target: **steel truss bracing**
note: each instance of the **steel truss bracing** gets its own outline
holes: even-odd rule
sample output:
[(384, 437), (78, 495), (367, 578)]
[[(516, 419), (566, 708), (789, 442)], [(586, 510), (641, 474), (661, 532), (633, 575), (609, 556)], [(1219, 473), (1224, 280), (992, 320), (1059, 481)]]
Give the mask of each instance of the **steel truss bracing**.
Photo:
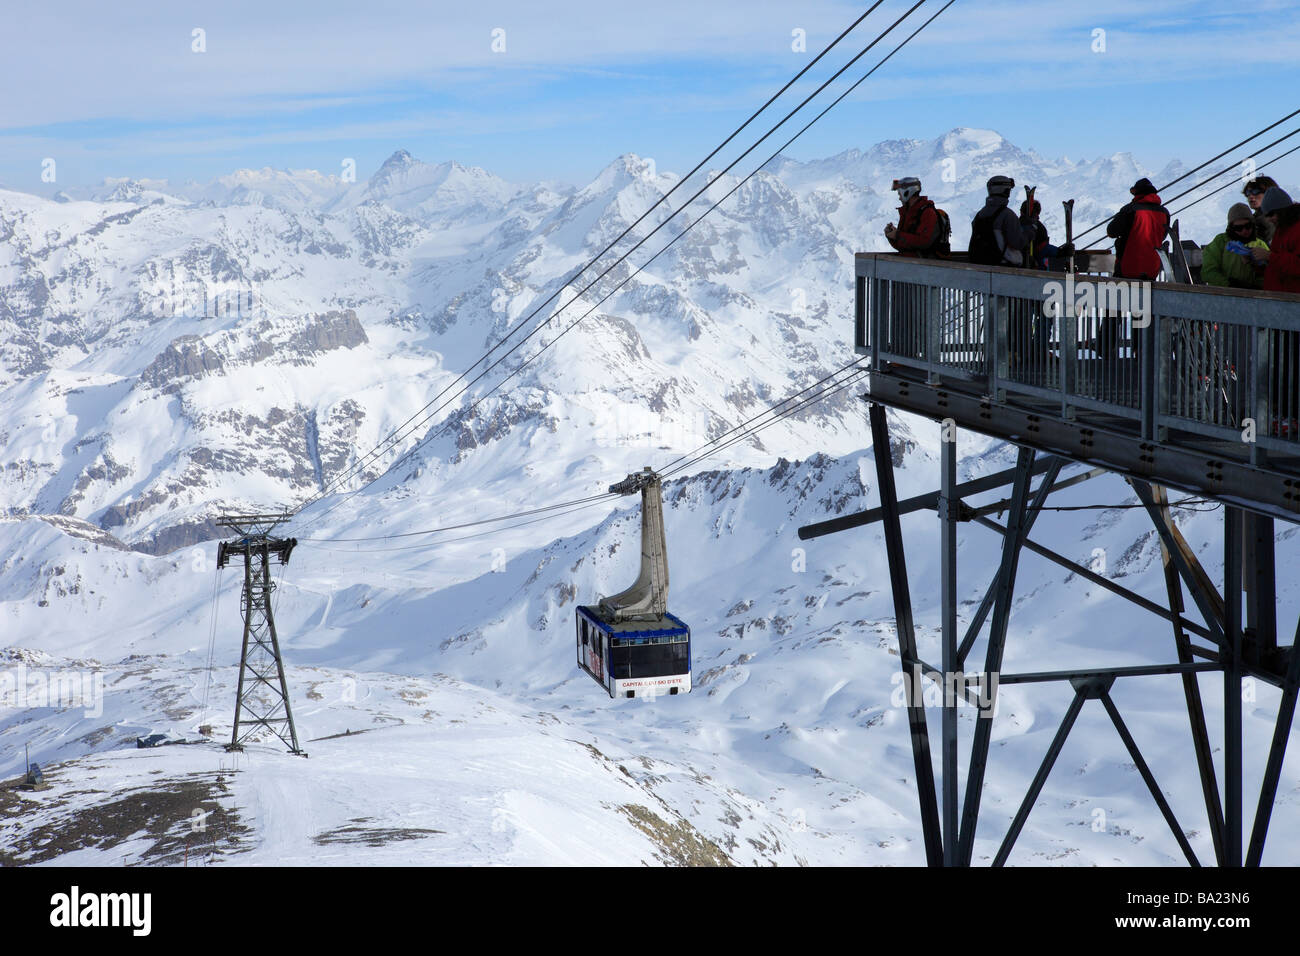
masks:
[(244, 574), (241, 598), (243, 629), (240, 669), (232, 734), (227, 750), (242, 750), (245, 741), (260, 730), (269, 731), (281, 740), (293, 755), (307, 756), (299, 745), (272, 608), (275, 585), (270, 575), (271, 557), (275, 557), (281, 565), (287, 564), (297, 539), (272, 538), (269, 532), (289, 515), (227, 515), (216, 522), (219, 526), (231, 528), (237, 536), (234, 540), (220, 542), (218, 549), (218, 568), (225, 567), (232, 557), (242, 557)]
[[(929, 865), (970, 866), (981, 813), (981, 794), (988, 771), (997, 686), (1031, 683), (1067, 683), (1074, 693), (1063, 720), (992, 860), (994, 867), (1006, 864), (1077, 718), (1088, 701), (1100, 701), (1188, 864), (1201, 865), (1110, 691), (1116, 680), (1158, 675), (1180, 674), (1215, 863), (1222, 866), (1260, 865), (1300, 686), (1300, 654), (1277, 643), (1273, 518), (1224, 504), (1224, 584), (1220, 592), (1172, 521), (1165, 488), (1149, 481), (1127, 478), (1161, 541), (1168, 607), (1141, 596), (1029, 539), (1050, 494), (1106, 472), (1098, 467), (1062, 479), (1068, 459), (1020, 445), (1015, 468), (974, 481), (957, 483), (955, 429), (944, 436), (938, 492), (902, 501), (897, 498), (885, 405), (873, 401), (869, 406), (881, 507), (799, 529), (805, 540), (879, 521), (885, 537), (926, 856)], [(1176, 659), (1151, 665), (1099, 667), (1067, 671), (1002, 673), (1019, 561), (1025, 551), (1047, 558), (1170, 622)], [(922, 508), (937, 511), (940, 520), (942, 659), (938, 668), (918, 657), (900, 517)], [(1283, 694), (1247, 843), (1245, 837), (1241, 682), (1248, 676), (1279, 686)], [(957, 528), (963, 522), (987, 528), (1002, 537), (1001, 559), (987, 591), (963, 634), (958, 631)], [(1222, 782), (1217, 776), (1198, 675), (1213, 671), (1223, 675)], [(917, 675), (943, 687), (939, 736), (941, 772), (936, 782), (926, 712)], [(958, 705), (963, 701), (978, 708), (963, 793), (959, 773)], [(1010, 498), (973, 508), (962, 498), (1010, 485)], [(966, 660), (988, 624), (983, 669), (966, 673)], [(1189, 595), (1204, 623), (1187, 618), (1183, 594)], [(1001, 525), (988, 515), (1006, 514)]]

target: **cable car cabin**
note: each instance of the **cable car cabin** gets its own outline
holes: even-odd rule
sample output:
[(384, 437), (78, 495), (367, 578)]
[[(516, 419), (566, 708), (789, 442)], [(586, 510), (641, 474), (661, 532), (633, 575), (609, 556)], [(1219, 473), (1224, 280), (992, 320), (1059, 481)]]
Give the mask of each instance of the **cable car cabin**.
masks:
[(610, 597), (602, 597), (596, 606), (577, 607), (577, 659), (580, 667), (593, 677), (613, 698), (688, 693), (691, 689), (691, 655), (689, 626), (667, 610), (668, 574), (660, 479), (649, 467), (610, 487), (611, 493), (642, 494), (640, 575), (631, 587)]
[(658, 696), (664, 694), (690, 693), (691, 687), (690, 627), (667, 611), (661, 621), (631, 620), (611, 622), (602, 619), (598, 608), (580, 605), (577, 609), (577, 659), (580, 666), (614, 697)]

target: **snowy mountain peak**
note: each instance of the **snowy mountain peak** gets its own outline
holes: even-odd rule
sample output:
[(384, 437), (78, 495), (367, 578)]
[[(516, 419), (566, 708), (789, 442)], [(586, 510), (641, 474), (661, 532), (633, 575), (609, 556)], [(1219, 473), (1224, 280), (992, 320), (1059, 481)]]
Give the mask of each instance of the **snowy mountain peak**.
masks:
[(952, 155), (977, 153), (984, 154), (997, 151), (1009, 145), (1002, 135), (993, 130), (959, 127), (948, 132), (935, 141), (935, 154)]
[(398, 169), (403, 169), (417, 164), (419, 161), (414, 158), (410, 152), (405, 149), (396, 149), (380, 167), (380, 171)]

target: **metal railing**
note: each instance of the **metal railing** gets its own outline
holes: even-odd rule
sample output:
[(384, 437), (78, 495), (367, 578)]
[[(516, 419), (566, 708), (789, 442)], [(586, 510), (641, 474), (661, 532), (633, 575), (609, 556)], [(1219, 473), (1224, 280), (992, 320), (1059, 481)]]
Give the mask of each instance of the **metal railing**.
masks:
[(1053, 404), (1067, 420), (1087, 411), (1125, 422), (1144, 440), (1164, 440), (1171, 430), (1248, 446), (1250, 460), (1259, 461), (1270, 450), (1290, 455), (1300, 453), (1300, 296), (1117, 279), (1107, 277), (976, 266), (961, 262), (905, 258), (890, 254), (860, 254), (857, 258), (855, 346), (879, 371), (888, 362), (923, 372), (931, 382), (962, 383), (997, 402)]

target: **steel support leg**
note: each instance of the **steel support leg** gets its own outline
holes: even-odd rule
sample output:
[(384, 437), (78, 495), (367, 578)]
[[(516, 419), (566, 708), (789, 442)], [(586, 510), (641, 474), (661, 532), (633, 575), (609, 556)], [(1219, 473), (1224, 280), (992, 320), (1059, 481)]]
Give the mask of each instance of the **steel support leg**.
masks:
[[(1017, 461), (1017, 468), (998, 578), (998, 587), (986, 656), (984, 680), (989, 681), (1000, 670), (1005, 643), (1023, 534), (1034, 453), (1032, 449), (1020, 447)], [(995, 700), (977, 718), (967, 779), (960, 831), (960, 861), (962, 865), (970, 866), (991, 735), (993, 714), (996, 704)]]
[(264, 612), (277, 672), (280, 693), (282, 697), (289, 736), (287, 740), (280, 734), (282, 740), (290, 745), (290, 752), (296, 755), (303, 754), (299, 744), (291, 708), (290, 698), (272, 610), (270, 573), (269, 568), (269, 558), (264, 551), (264, 559), (262, 567), (264, 592), (267, 596)]
[(897, 495), (884, 405), (872, 403), (868, 409), (873, 438), (873, 451), (883, 512), (882, 523), (885, 538), (895, 612), (901, 664), (903, 671), (909, 723), (927, 862), (931, 867), (943, 864), (943, 849), (933, 769), (924, 704), (914, 685), (913, 674), (908, 672), (909, 663), (918, 660)]
[(243, 749), (239, 740), (240, 720), (243, 705), (246, 667), (251, 625), (251, 616), (249, 605), (253, 589), (252, 580), (252, 556), (250, 552), (244, 552), (244, 582), (241, 594), (244, 621), (241, 652), (241, 657), (231, 742), (226, 749), (230, 751)]
[(1087, 697), (1086, 687), (1079, 687), (1074, 697), (1033, 781), (993, 862), (994, 868), (1003, 866), (1016, 841), (1077, 718)]
[(1225, 505), (1224, 611), (1225, 645), (1222, 660), (1224, 667), (1224, 809), (1225, 815), (1224, 866), (1240, 867), (1242, 863), (1243, 811), (1242, 772), (1242, 676), (1241, 665), (1242, 643), (1242, 510)]
[(956, 866), (958, 861), (958, 732), (957, 697), (955, 691), (955, 674), (959, 667), (957, 648), (957, 525), (960, 501), (957, 496), (956, 439), (955, 427), (949, 436), (946, 424), (941, 426), (941, 488), (939, 502), (941, 529), (942, 670), (943, 674), (942, 719), (942, 827), (944, 866)]
[(1110, 695), (1107, 691), (1100, 698), (1135, 764), (1190, 865), (1194, 867), (1200, 867), (1200, 863), (1149, 768)]
[(1149, 515), (1163, 544), (1173, 559), (1176, 566), (1214, 638), (1219, 643), (1223, 642), (1224, 619), (1225, 613), (1223, 600), (1192, 551), (1174, 525), (1166, 520), (1156, 502), (1150, 483), (1131, 479), (1130, 483)]
[[(957, 668), (963, 668), (968, 654), (976, 639), (993, 604), (997, 592), (998, 576), (995, 575), (989, 586), (981, 603), (971, 621), (957, 654)], [(1060, 458), (1052, 458), (1037, 491), (1022, 531), (1022, 538), (1026, 538), (1031, 531), (1048, 494), (1055, 488), (1058, 475), (1067, 460)]]
[[(1223, 865), (1223, 839), (1224, 823), (1223, 812), (1198, 677), (1196, 673), (1184, 673), (1182, 679), (1189, 721), (1216, 862)], [(1181, 580), (1169, 549), (1162, 544), (1162, 558), (1177, 655), (1180, 663), (1190, 663), (1194, 660), (1190, 639), (1180, 622), (1185, 612)], [(1165, 519), (1169, 520), (1167, 489), (1152, 484), (1153, 499)]]
[(1254, 867), (1261, 865), (1264, 846), (1297, 702), (1297, 694), (1300, 687), (1300, 624), (1298, 624), (1288, 663), (1287, 675), (1283, 690), (1271, 745), (1263, 779), (1245, 865)]

